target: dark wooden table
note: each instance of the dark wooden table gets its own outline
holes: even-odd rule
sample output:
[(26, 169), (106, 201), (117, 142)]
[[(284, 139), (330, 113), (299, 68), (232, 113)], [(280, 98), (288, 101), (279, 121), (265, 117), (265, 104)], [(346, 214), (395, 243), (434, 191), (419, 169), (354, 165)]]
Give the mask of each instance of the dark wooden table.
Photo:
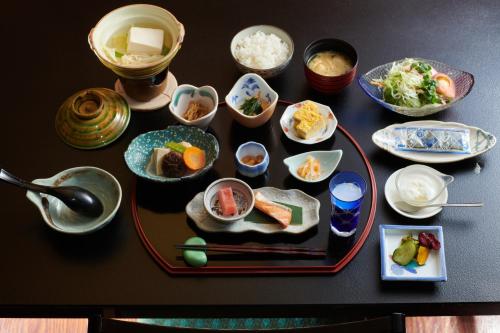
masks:
[[(373, 131), (393, 123), (412, 120), (383, 109), (370, 100), (355, 83), (338, 95), (329, 97), (317, 94), (308, 88), (303, 74), (302, 53), (307, 44), (322, 37), (335, 37), (347, 40), (358, 49), (360, 73), (391, 60), (414, 56), (439, 60), (472, 72), (477, 80), (472, 93), (455, 107), (429, 118), (470, 124), (498, 134), (500, 90), (499, 86), (500, 4), (496, 1), (268, 1), (246, 2), (220, 1), (156, 1), (173, 13), (186, 27), (185, 43), (171, 67), (179, 82), (197, 85), (210, 84), (224, 97), (239, 75), (229, 54), (229, 43), (233, 35), (246, 26), (263, 23), (276, 25), (289, 32), (295, 42), (295, 54), (285, 74), (269, 82), (282, 98), (297, 101), (309, 98), (332, 106), (340, 123), (356, 137), (371, 159), (377, 179), (379, 195), (375, 228), (357, 257), (340, 273), (334, 276), (224, 277), (172, 277), (162, 270), (145, 250), (134, 228), (129, 203), (134, 177), (125, 164), (122, 155), (131, 140), (144, 131), (161, 128), (173, 122), (166, 107), (154, 113), (133, 113), (129, 128), (119, 140), (105, 149), (84, 152), (66, 146), (55, 134), (54, 119), (59, 105), (74, 92), (87, 87), (112, 87), (115, 75), (100, 64), (87, 45), (87, 34), (99, 19), (110, 10), (123, 5), (124, 1), (74, 1), (57, 4), (15, 1), (3, 4), (0, 16), (2, 78), (0, 132), (1, 166), (26, 179), (47, 177), (69, 167), (91, 165), (108, 170), (118, 178), (124, 191), (123, 203), (114, 221), (100, 232), (82, 237), (73, 237), (55, 232), (45, 225), (36, 208), (27, 201), (24, 192), (0, 183), (0, 213), (2, 224), (0, 235), (1, 268), (0, 281), (0, 316), (85, 316), (106, 311), (122, 316), (289, 315), (362, 315), (398, 311), (410, 314), (500, 314), (500, 216), (498, 166), (500, 162), (498, 146), (481, 157), (438, 167), (441, 171), (455, 176), (456, 180), (450, 189), (450, 201), (485, 201), (485, 209), (445, 209), (441, 214), (420, 223), (443, 226), (446, 243), (448, 281), (444, 283), (398, 283), (381, 281), (378, 231), (376, 227), (380, 223), (405, 224), (419, 223), (400, 216), (391, 210), (383, 198), (384, 182), (393, 171), (410, 164), (375, 147), (371, 140)], [(479, 175), (472, 173), (477, 162), (483, 168)]]

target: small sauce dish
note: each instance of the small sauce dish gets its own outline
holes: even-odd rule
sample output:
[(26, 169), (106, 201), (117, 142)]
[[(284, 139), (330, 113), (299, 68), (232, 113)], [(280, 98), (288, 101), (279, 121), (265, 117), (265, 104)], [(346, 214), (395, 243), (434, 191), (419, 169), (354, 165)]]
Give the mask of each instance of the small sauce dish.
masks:
[[(269, 165), (270, 160), (269, 155), (264, 145), (253, 141), (249, 141), (239, 146), (236, 152), (235, 157), (235, 161), (238, 172), (247, 177), (256, 177), (265, 173)], [(261, 156), (261, 161), (254, 165), (244, 163), (244, 157), (256, 157)]]
[[(247, 216), (253, 209), (255, 202), (254, 194), (250, 186), (241, 180), (234, 178), (222, 178), (211, 183), (204, 192), (203, 202), (205, 209), (208, 213), (211, 216), (218, 221), (227, 223), (228, 222), (235, 222)], [(231, 216), (224, 216), (218, 213), (221, 208), (218, 197), (218, 191), (229, 186), (232, 190), (238, 213)]]

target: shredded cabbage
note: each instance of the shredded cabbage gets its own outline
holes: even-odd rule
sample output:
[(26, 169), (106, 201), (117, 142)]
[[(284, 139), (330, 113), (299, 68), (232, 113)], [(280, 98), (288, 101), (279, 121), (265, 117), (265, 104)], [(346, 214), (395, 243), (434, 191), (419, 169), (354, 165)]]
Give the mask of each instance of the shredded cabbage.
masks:
[(437, 94), (436, 90), (437, 82), (432, 77), (433, 68), (428, 64), (411, 58), (407, 58), (400, 62), (393, 63), (385, 78), (375, 79), (372, 83), (381, 87), (383, 91), (383, 100), (394, 105), (417, 108), (429, 104), (443, 104), (447, 101)]
[(164, 55), (147, 55), (127, 54), (122, 53), (115, 48), (104, 46), (103, 49), (106, 54), (114, 63), (122, 65), (136, 65), (150, 63), (154, 62), (164, 57)]

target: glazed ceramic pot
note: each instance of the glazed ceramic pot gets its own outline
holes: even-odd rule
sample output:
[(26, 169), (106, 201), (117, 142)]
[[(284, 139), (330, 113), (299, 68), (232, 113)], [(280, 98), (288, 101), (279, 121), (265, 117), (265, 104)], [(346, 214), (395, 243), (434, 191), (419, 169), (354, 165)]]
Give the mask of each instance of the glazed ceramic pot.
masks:
[[(305, 50), (303, 58), (305, 75), (311, 87), (319, 92), (327, 94), (336, 93), (348, 86), (353, 80), (356, 74), (358, 62), (358, 56), (354, 47), (345, 41), (338, 39), (322, 39), (311, 43)], [(312, 57), (319, 52), (323, 52), (324, 51), (329, 51), (338, 52), (346, 56), (350, 59), (352, 65), (352, 69), (343, 75), (335, 76), (327, 76), (319, 74), (309, 69), (308, 64)]]
[[(206, 130), (213, 119), (217, 111), (218, 105), (218, 95), (216, 91), (213, 87), (209, 86), (196, 87), (188, 84), (182, 84), (174, 92), (172, 96), (172, 100), (168, 108), (177, 121), (184, 125), (195, 126)], [(195, 120), (186, 120), (183, 116), (191, 102), (196, 102), (201, 104), (209, 110), (207, 114)]]
[(80, 91), (71, 96), (62, 104), (57, 113), (55, 123), (56, 131), (63, 141), (71, 146), (82, 149), (93, 149), (105, 146), (116, 140), (126, 129), (130, 120), (130, 109), (126, 101), (119, 94), (112, 90), (104, 88), (92, 88)]
[[(145, 4), (135, 4), (121, 7), (112, 11), (103, 17), (89, 33), (88, 40), (90, 47), (101, 62), (115, 73), (122, 78), (139, 80), (150, 78), (162, 72), (166, 69), (181, 47), (185, 33), (183, 25), (169, 11), (157, 6)], [(111, 38), (120, 34), (124, 34), (133, 26), (138, 26), (162, 29), (164, 32), (164, 45), (168, 48), (168, 52), (162, 57), (155, 61), (147, 63), (128, 65), (120, 63), (113, 59), (106, 50)]]
[[(249, 73), (242, 76), (235, 84), (225, 99), (230, 114), (237, 122), (246, 127), (253, 128), (261, 126), (267, 122), (272, 117), (278, 101), (278, 95), (267, 83), (263, 78), (256, 74), (252, 73)], [(247, 98), (255, 97), (258, 96), (269, 104), (261, 113), (255, 116), (246, 116), (240, 108)]]

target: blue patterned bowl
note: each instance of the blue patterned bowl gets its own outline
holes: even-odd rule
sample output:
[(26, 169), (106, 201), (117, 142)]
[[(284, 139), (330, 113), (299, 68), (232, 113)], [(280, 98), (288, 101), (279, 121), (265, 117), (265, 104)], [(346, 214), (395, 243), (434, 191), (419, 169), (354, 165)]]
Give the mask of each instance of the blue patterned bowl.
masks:
[[(386, 108), (394, 112), (414, 117), (421, 117), (436, 113), (450, 107), (465, 97), (469, 94), (474, 84), (474, 76), (467, 72), (452, 67), (446, 64), (436, 61), (419, 58), (412, 58), (416, 60), (424, 62), (430, 65), (437, 71), (446, 74), (454, 80), (456, 91), (456, 97), (450, 102), (443, 105), (439, 104), (432, 104), (417, 108), (399, 106), (387, 103), (383, 99), (382, 89), (370, 83), (372, 80), (382, 78), (386, 76), (391, 67), (394, 62), (388, 63), (377, 67), (371, 70), (358, 78), (358, 83), (366, 94), (376, 102)], [(405, 59), (394, 61), (399, 63)]]
[[(176, 182), (187, 179), (191, 179), (200, 176), (212, 167), (219, 154), (219, 145), (217, 139), (211, 134), (205, 132), (197, 127), (177, 126), (170, 126), (163, 130), (152, 131), (140, 135), (133, 140), (128, 147), (124, 155), (125, 160), (130, 170), (138, 176), (157, 182), (168, 183)], [(177, 178), (170, 178), (156, 175), (146, 170), (154, 148), (163, 147), (165, 143), (170, 141), (178, 142), (185, 141), (205, 151), (206, 159), (206, 164), (204, 168), (196, 172)]]
[[(253, 141), (249, 141), (239, 146), (236, 152), (235, 157), (235, 161), (238, 171), (243, 175), (249, 177), (255, 177), (265, 173), (269, 165), (270, 160), (269, 155), (264, 145)], [(242, 158), (248, 155), (263, 155), (264, 159), (259, 163), (255, 165), (248, 165), (241, 162)]]
[[(239, 78), (231, 90), (225, 98), (225, 101), (232, 117), (239, 123), (244, 126), (250, 128), (254, 128), (263, 125), (271, 118), (275, 110), (278, 100), (278, 95), (267, 83), (261, 76), (252, 73), (248, 73)], [(260, 114), (254, 116), (249, 116), (244, 114), (240, 108), (246, 99), (258, 96), (269, 104)]]

